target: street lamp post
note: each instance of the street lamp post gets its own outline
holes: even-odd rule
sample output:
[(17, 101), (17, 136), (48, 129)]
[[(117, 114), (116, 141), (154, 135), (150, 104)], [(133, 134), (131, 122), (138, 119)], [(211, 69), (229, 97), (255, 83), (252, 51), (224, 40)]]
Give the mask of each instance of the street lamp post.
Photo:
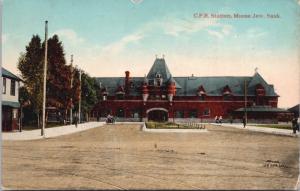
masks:
[(244, 81), (244, 87), (245, 85), (244, 91), (245, 97), (244, 100), (245, 98), (244, 103), (244, 115), (246, 125), (247, 123), (247, 87), (246, 78)]
[[(72, 125), (73, 119), (73, 110), (72, 112), (73, 108), (73, 103), (72, 94), (71, 96), (71, 100), (70, 98), (71, 103), (70, 114), (70, 125)], [(73, 55), (71, 55), (71, 90), (72, 92), (73, 84)]]
[(81, 123), (81, 95), (82, 89), (81, 91), (82, 84), (81, 80), (82, 76), (82, 72), (80, 68), (79, 70), (79, 73), (80, 87), (79, 101), (79, 105), (78, 118), (78, 122)]
[(48, 41), (48, 21), (45, 21), (45, 51), (44, 55), (45, 53), (44, 60), (44, 72), (43, 89), (43, 100), (42, 117), (42, 123), (41, 136), (44, 136), (45, 138), (45, 114), (46, 110), (45, 112), (46, 102), (46, 86), (47, 64), (47, 57)]

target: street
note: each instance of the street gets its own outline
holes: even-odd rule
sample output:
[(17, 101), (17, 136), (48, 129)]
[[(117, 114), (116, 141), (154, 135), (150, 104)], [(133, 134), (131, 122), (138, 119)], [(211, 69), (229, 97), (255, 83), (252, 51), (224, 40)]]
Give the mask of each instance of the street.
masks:
[(141, 125), (104, 125), (104, 126), (68, 135), (51, 138), (27, 141), (3, 141), (3, 159), (2, 172), (3, 184), (4, 188), (21, 189), (147, 189), (294, 189), (297, 181), (299, 169), (299, 138), (269, 134), (258, 132), (244, 131), (240, 129), (217, 126), (207, 126), (208, 133), (150, 133), (141, 131)]

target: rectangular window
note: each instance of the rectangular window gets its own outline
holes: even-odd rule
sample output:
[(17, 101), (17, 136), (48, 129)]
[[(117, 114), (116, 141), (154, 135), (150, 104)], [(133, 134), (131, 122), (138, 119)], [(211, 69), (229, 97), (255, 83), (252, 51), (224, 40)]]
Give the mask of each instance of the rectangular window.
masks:
[(204, 117), (205, 116), (209, 116), (210, 114), (210, 109), (209, 108), (205, 108), (203, 112)]
[(197, 114), (198, 114), (197, 110), (191, 110), (189, 113), (190, 118), (197, 118), (198, 117)]
[(6, 79), (7, 78), (3, 77), (3, 94), (6, 94)]
[(15, 91), (16, 87), (15, 80), (12, 80), (11, 78), (11, 84), (10, 95), (15, 96)]
[(175, 117), (178, 118), (184, 118), (184, 111), (176, 111), (175, 113)]

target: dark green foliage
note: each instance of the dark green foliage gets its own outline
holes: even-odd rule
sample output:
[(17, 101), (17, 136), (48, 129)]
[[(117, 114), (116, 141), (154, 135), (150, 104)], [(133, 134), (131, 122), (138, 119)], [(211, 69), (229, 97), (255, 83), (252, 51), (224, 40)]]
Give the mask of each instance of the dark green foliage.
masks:
[(27, 97), (26, 98), (29, 102), (31, 106), (32, 110), (32, 112), (36, 114), (39, 119), (39, 115), (40, 117), (42, 106), (42, 99), (43, 94), (42, 93), (43, 81), (42, 76), (43, 78), (43, 61), (42, 63), (43, 57), (43, 53), (41, 44), (41, 40), (38, 35), (34, 35), (26, 48), (26, 52), (22, 54), (21, 55), (18, 62), (18, 68), (21, 72), (22, 78), (23, 78), (25, 87), (27, 91), (22, 91), (20, 93), (20, 97), (23, 98)]

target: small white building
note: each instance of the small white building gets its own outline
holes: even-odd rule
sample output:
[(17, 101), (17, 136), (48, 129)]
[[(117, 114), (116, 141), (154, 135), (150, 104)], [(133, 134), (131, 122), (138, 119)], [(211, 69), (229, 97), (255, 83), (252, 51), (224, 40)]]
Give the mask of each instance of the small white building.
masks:
[(21, 79), (12, 73), (2, 67), (2, 84), (3, 82), (2, 91), (2, 131), (10, 131), (17, 130), (19, 129), (19, 125), (18, 121), (19, 117), (19, 110), (20, 106), (19, 99), (19, 88)]

